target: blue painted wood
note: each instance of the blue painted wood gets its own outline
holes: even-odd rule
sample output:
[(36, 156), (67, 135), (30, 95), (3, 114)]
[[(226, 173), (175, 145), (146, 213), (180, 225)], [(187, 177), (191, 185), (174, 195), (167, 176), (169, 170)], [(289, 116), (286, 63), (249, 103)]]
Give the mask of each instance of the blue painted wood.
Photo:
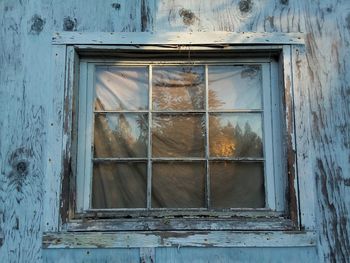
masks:
[(232, 249), (223, 248), (157, 248), (155, 255), (156, 262), (179, 263), (185, 263), (189, 262), (194, 263), (209, 263), (213, 262), (218, 263), (251, 263), (255, 262), (264, 263), (291, 263), (296, 262), (319, 263), (316, 247), (312, 248), (267, 248), (263, 249), (259, 248), (230, 248)]
[(43, 261), (47, 263), (103, 263), (129, 263), (140, 262), (140, 256), (139, 249), (59, 249), (57, 250), (43, 249)]
[[(57, 31), (102, 32), (114, 31), (137, 32), (151, 30), (167, 32), (172, 31), (191, 31), (302, 32), (308, 33), (306, 44), (307, 65), (295, 64), (305, 82), (296, 92), (296, 118), (299, 147), (309, 147), (301, 151), (306, 161), (298, 167), (303, 176), (310, 176), (316, 179), (317, 207), (316, 215), (319, 234), (319, 246), (320, 262), (350, 262), (350, 239), (349, 216), (350, 212), (349, 151), (349, 110), (350, 56), (349, 52), (350, 34), (350, 0), (331, 1), (277, 0), (273, 1), (241, 0), (192, 1), (184, 0), (163, 1), (145, 0), (108, 0), (104, 1), (86, 0), (73, 1), (67, 0), (58, 1), (48, 0), (28, 1), (1, 0), (0, 6), (0, 233), (0, 262), (139, 262), (138, 250), (100, 249), (93, 250), (67, 249), (53, 251), (41, 249), (44, 184), (47, 179), (48, 150), (55, 142), (46, 140), (51, 120), (58, 120), (61, 116), (52, 116), (50, 109), (56, 98), (62, 98), (64, 93), (54, 92), (53, 87), (51, 40), (52, 33)], [(195, 248), (156, 249), (156, 262), (318, 262), (315, 248), (247, 248), (243, 249)], [(58, 108), (56, 115), (63, 114)]]

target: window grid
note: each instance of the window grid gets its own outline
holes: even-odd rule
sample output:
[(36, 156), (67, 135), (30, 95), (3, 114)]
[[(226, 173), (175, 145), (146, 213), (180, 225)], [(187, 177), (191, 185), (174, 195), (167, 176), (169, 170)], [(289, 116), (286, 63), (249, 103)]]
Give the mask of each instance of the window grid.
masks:
[[(153, 110), (152, 90), (153, 86), (152, 74), (153, 64), (138, 64), (138, 66), (148, 66), (148, 110), (95, 110), (94, 103), (92, 100), (93, 115), (107, 113), (145, 113), (148, 117), (148, 132), (147, 157), (143, 158), (126, 157), (116, 158), (91, 158), (92, 164), (100, 162), (134, 162), (132, 163), (142, 162), (147, 163), (147, 175), (146, 210), (161, 210), (165, 209), (174, 210), (211, 210), (210, 204), (211, 200), (210, 195), (210, 161), (254, 162), (262, 162), (264, 165), (264, 184), (266, 184), (265, 145), (265, 140), (264, 133), (265, 127), (263, 119), (264, 117), (264, 103), (262, 98), (262, 105), (261, 109), (232, 109), (228, 110), (222, 109), (209, 109), (209, 94), (208, 65), (212, 65), (219, 66), (223, 65), (228, 66), (258, 65), (262, 71), (262, 63), (234, 63), (215, 63), (185, 64), (187, 63), (174, 64), (174, 66), (200, 66), (204, 67), (205, 97), (205, 110), (171, 110), (167, 111), (161, 110)], [(206, 166), (205, 185), (205, 207), (191, 208), (152, 208), (152, 167), (153, 161), (165, 161), (188, 162), (204, 161)], [(263, 158), (255, 157), (211, 157), (209, 151), (209, 118), (210, 114), (219, 114), (222, 113), (261, 113), (262, 127)], [(153, 113), (164, 114), (200, 114), (205, 116), (205, 158), (187, 157), (176, 158), (172, 157), (152, 157), (152, 127)], [(141, 210), (145, 210), (145, 208), (113, 208), (91, 209), (91, 198), (92, 186), (90, 182), (90, 190), (89, 210), (116, 210), (120, 211)], [(267, 192), (265, 187), (265, 203), (267, 203)], [(94, 72), (97, 64), (93, 63)], [(157, 64), (157, 66), (168, 65), (170, 64)], [(92, 131), (92, 146), (93, 146), (93, 129)], [(92, 168), (91, 170), (90, 181), (92, 177)], [(92, 151), (91, 156), (93, 156), (93, 148), (91, 147)], [(95, 83), (92, 88), (95, 89)], [(125, 66), (133, 66), (126, 64)], [(262, 82), (262, 90), (264, 86)], [(263, 77), (263, 72), (261, 72)]]

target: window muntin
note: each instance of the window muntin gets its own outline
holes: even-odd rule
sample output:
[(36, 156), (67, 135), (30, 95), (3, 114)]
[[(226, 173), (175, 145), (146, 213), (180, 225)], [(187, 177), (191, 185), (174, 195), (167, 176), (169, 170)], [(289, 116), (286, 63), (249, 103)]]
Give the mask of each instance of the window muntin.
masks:
[[(93, 151), (78, 159), (78, 178), (85, 183), (84, 190), (78, 188), (77, 209), (81, 212), (86, 210), (103, 209), (127, 210), (134, 209), (156, 210), (157, 208), (214, 210), (244, 208), (252, 208), (276, 210), (276, 200), (281, 198), (282, 193), (276, 194), (275, 183), (277, 174), (274, 163), (273, 135), (271, 96), (272, 92), (271, 79), (272, 73), (277, 74), (271, 61), (263, 62), (200, 62), (195, 65), (160, 62), (134, 64), (134, 62), (114, 65), (105, 63), (81, 61), (82, 79), (79, 91), (86, 94), (86, 103), (79, 103), (79, 112), (87, 112), (84, 126), (86, 133), (94, 136), (85, 136), (85, 144), (93, 146)], [(114, 148), (107, 154), (100, 153), (105, 147)], [(101, 142), (101, 136), (104, 132), (106, 140)], [(89, 125), (92, 119), (96, 120), (93, 126)], [(169, 147), (165, 142), (172, 141)], [(225, 132), (232, 134), (224, 137)], [(107, 188), (101, 192), (101, 187)]]

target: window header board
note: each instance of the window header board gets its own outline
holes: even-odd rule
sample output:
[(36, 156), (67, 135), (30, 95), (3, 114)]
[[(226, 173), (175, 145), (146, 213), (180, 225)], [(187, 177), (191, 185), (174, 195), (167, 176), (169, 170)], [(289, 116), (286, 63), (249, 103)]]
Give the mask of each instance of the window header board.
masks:
[(160, 33), (144, 32), (133, 33), (117, 32), (55, 32), (52, 38), (52, 44), (59, 45), (76, 45), (80, 44), (93, 45), (148, 45), (178, 45), (182, 46), (191, 45), (235, 45), (276, 44), (289, 45), (304, 44), (304, 38), (305, 34), (301, 33), (268, 33), (264, 32), (260, 33), (256, 32), (223, 32), (180, 32), (164, 32)]

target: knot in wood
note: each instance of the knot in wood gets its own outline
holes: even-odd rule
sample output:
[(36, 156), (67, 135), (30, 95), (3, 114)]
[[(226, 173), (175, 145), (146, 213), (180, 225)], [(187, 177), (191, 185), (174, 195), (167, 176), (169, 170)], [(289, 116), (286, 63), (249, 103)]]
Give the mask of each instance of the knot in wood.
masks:
[(186, 25), (192, 25), (195, 21), (197, 17), (195, 15), (191, 10), (185, 9), (183, 8), (179, 10), (179, 14), (183, 19), (183, 23)]
[(13, 151), (8, 160), (9, 166), (10, 164), (11, 169), (8, 174), (9, 181), (9, 185), (10, 185), (14, 186), (17, 191), (21, 191), (22, 186), (30, 171), (30, 160), (31, 160), (33, 156), (33, 152), (32, 150), (21, 147)]
[(23, 161), (21, 161), (17, 164), (16, 168), (17, 166), (17, 172), (20, 174), (25, 174), (27, 171), (27, 163)]
[(31, 24), (30, 33), (33, 34), (38, 35), (43, 29), (45, 24), (45, 20), (40, 17), (39, 15), (35, 14), (31, 19)]
[(72, 18), (68, 16), (69, 17), (65, 17), (63, 23), (63, 30), (66, 31), (75, 31), (76, 29), (77, 22), (76, 18)]
[(112, 8), (114, 8), (115, 10), (119, 10), (121, 8), (121, 4), (119, 3), (113, 3), (111, 4)]
[(246, 13), (251, 11), (252, 10), (253, 2), (250, 0), (241, 0), (239, 3), (239, 9), (242, 13)]

